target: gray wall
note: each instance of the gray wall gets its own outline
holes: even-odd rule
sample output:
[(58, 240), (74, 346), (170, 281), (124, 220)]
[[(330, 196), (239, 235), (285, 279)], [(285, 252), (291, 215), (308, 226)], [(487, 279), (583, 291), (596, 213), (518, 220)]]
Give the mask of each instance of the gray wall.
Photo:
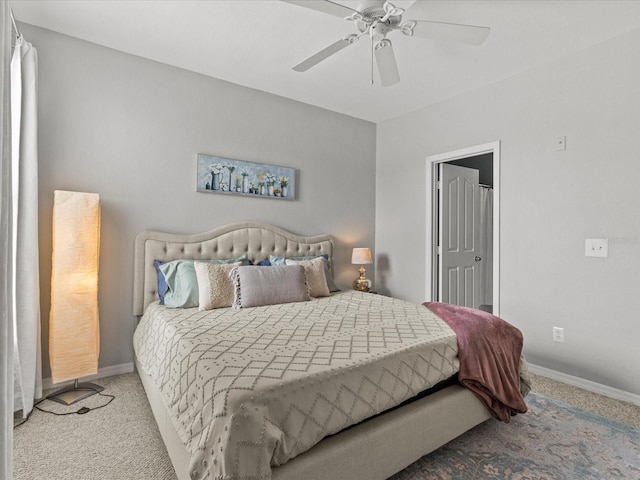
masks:
[[(356, 119), (147, 60), (23, 24), (22, 33), (38, 49), (39, 61), (40, 242), (44, 377), (49, 377), (47, 336), (48, 327), (52, 200), (55, 189), (95, 192), (101, 194), (102, 218), (100, 280), (101, 368), (132, 362), (132, 288), (134, 235), (148, 229), (193, 234), (235, 221), (264, 221), (303, 235), (333, 233), (337, 246), (335, 258), (337, 284), (347, 288), (358, 272), (349, 262), (352, 246), (374, 246), (375, 124)], [(195, 192), (196, 153), (206, 153), (229, 158), (287, 166), (297, 168), (297, 201), (281, 201)]]
[[(640, 239), (640, 191), (637, 186), (640, 175), (640, 99), (638, 85), (640, 77), (640, 31), (634, 31), (546, 66), (531, 70), (496, 84), (377, 125), (376, 252), (387, 259), (384, 277), (391, 294), (418, 302), (425, 301), (426, 156), (501, 140), (501, 316), (522, 329), (525, 339), (525, 352), (529, 362), (635, 394), (640, 394)], [(609, 238), (611, 242), (609, 259), (584, 257), (585, 238)], [(552, 342), (552, 326), (565, 327), (565, 343)], [(553, 139), (566, 134), (567, 151), (555, 151)]]

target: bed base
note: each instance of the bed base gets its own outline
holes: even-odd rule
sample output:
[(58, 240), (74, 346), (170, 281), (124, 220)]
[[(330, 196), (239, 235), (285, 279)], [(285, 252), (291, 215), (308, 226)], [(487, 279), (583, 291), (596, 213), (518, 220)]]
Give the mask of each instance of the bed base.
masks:
[[(323, 440), (307, 452), (272, 470), (272, 480), (384, 480), (417, 460), (491, 417), (484, 405), (468, 390), (458, 385), (452, 385), (433, 394), (376, 417)], [(160, 432), (179, 480), (189, 480), (189, 454), (174, 429), (159, 391), (150, 377), (135, 362)]]
[[(272, 480), (383, 480), (489, 418), (491, 414), (470, 391), (454, 384), (428, 396), (373, 418), (323, 440), (308, 451), (272, 470)], [(244, 222), (216, 228), (208, 232), (192, 235), (181, 235), (142, 231), (136, 238), (134, 278), (134, 316), (141, 316), (149, 304), (157, 299), (157, 279), (153, 260), (168, 261), (183, 258), (231, 258), (244, 253), (254, 262), (269, 258), (270, 254), (284, 256), (323, 255), (333, 256), (333, 239), (330, 235), (300, 236), (271, 225), (254, 222)], [(160, 392), (150, 377), (143, 372), (136, 360), (136, 365), (159, 429), (179, 480), (189, 480), (189, 454), (175, 430)]]

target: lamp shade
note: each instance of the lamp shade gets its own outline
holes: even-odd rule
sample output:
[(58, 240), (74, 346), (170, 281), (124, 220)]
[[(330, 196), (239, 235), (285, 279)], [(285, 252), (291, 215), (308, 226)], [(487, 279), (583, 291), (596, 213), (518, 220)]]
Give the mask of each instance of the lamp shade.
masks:
[(49, 352), (53, 383), (76, 379), (97, 373), (99, 350), (98, 277), (100, 233), (100, 210), (98, 194), (61, 191), (55, 191), (54, 196), (52, 243), (51, 305), (49, 321)]
[(352, 254), (352, 264), (360, 264), (358, 265), (371, 264), (372, 260), (371, 250), (368, 248), (354, 248)]

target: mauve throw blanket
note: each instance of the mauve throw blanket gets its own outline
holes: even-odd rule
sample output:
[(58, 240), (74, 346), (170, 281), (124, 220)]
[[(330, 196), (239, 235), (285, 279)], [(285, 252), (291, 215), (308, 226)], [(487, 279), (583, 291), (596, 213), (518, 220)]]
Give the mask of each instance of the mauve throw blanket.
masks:
[(486, 312), (465, 307), (437, 302), (425, 302), (425, 306), (449, 325), (456, 334), (460, 359), (459, 382), (472, 391), (487, 407), (497, 419), (508, 423), (512, 414), (527, 412), (527, 407), (520, 389), (520, 374), (519, 367), (523, 344), (522, 332), (500, 318)]

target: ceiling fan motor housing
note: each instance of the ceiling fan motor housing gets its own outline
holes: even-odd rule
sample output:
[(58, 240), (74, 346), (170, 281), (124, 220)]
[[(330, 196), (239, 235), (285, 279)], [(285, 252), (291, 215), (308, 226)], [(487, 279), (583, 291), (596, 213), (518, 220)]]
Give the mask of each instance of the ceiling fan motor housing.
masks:
[(385, 0), (362, 0), (357, 7), (356, 10), (362, 14), (364, 18), (369, 18), (373, 19), (377, 18), (381, 18), (385, 15), (384, 6)]
[(391, 15), (384, 23), (378, 22), (386, 16), (384, 5), (386, 0), (362, 0), (359, 4), (356, 10), (360, 13), (361, 19), (355, 19), (356, 28), (362, 33), (367, 32), (373, 24), (376, 31), (370, 33), (374, 39), (379, 40), (395, 27), (399, 25), (403, 15)]

